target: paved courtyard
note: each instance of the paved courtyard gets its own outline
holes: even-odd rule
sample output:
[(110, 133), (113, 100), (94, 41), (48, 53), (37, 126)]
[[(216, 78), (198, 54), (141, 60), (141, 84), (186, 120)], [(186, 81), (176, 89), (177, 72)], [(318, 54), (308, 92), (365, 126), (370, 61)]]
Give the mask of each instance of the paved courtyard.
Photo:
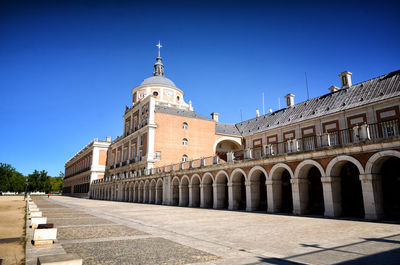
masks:
[(50, 223), (54, 223), (58, 230), (58, 240), (66, 252), (76, 253), (84, 258), (85, 264), (252, 264), (270, 263), (275, 264), (398, 264), (400, 260), (400, 225), (394, 224), (293, 216), (193, 208), (82, 199), (67, 197), (53, 197), (35, 201)]

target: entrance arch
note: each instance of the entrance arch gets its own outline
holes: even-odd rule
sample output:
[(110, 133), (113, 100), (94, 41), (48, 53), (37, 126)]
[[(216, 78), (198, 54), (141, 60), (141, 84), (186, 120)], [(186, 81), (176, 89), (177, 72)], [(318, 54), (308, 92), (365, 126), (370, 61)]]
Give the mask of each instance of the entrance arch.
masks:
[(139, 196), (139, 183), (137, 182), (135, 182), (134, 187), (133, 202), (138, 202)]
[(231, 180), (228, 186), (229, 186), (229, 197), (232, 198), (229, 202), (229, 209), (232, 210), (245, 210), (247, 205), (246, 194), (246, 176), (245, 172), (241, 169), (237, 168), (232, 172), (231, 176)]
[(256, 210), (263, 211), (267, 211), (267, 186), (266, 188), (267, 173), (264, 168), (259, 166), (255, 166), (249, 171), (248, 178), (250, 185), (249, 197), (250, 205), (247, 210), (252, 211)]
[(270, 174), (270, 178), (267, 182), (268, 188), (267, 192), (268, 200), (268, 212), (274, 212), (293, 213), (293, 200), (291, 180), (293, 177), (293, 173), (291, 169), (288, 165), (282, 163), (278, 163), (271, 168)]
[(149, 180), (146, 180), (144, 186), (144, 194), (143, 198), (144, 196), (143, 201), (145, 203), (149, 203), (149, 188), (150, 184)]
[(143, 197), (144, 189), (144, 183), (142, 180), (139, 184), (138, 200), (138, 202), (143, 202), (144, 196)]
[(323, 188), (321, 178), (325, 176), (324, 170), (321, 165), (317, 162), (313, 160), (305, 160), (298, 165), (296, 169), (294, 174), (295, 178), (295, 184), (298, 191), (295, 197), (295, 209), (296, 213), (301, 214), (307, 213), (311, 214), (324, 215), (324, 203)]
[(179, 181), (178, 177), (174, 177), (171, 183), (171, 197), (170, 195), (171, 201), (171, 205), (176, 206), (179, 204)]
[(400, 197), (398, 193), (400, 190), (400, 173), (397, 166), (400, 164), (400, 152), (393, 150), (386, 150), (375, 154), (368, 160), (365, 171), (366, 175), (371, 174), (371, 181), (376, 183), (375, 185), (371, 185), (373, 190), (373, 194), (367, 194), (371, 197), (375, 195), (376, 198), (371, 198), (375, 200), (376, 213), (378, 218), (384, 215), (385, 218), (399, 220), (400, 218)]
[(154, 204), (155, 202), (156, 185), (156, 182), (154, 178), (150, 183), (149, 202), (150, 203)]
[(192, 175), (190, 186), (191, 192), (189, 192), (191, 196), (189, 206), (194, 207), (199, 207), (200, 205), (200, 177), (197, 175)]
[(188, 206), (189, 202), (189, 180), (187, 176), (183, 176), (185, 177), (182, 177), (181, 182), (179, 188), (179, 206)]
[(218, 155), (221, 159), (225, 161), (227, 160), (227, 155), (225, 155), (229, 152), (233, 152), (238, 151), (242, 149), (242, 146), (240, 140), (232, 137), (222, 137), (216, 141), (213, 148), (216, 155)]
[(200, 188), (200, 207), (205, 208), (212, 208), (214, 203), (214, 199), (213, 184), (214, 183), (213, 176), (209, 173), (205, 173), (203, 176)]
[(155, 203), (158, 204), (162, 204), (163, 200), (163, 182), (161, 178), (157, 180), (156, 189)]
[(228, 175), (225, 171), (221, 171), (219, 172), (218, 172), (215, 179), (215, 183), (213, 184), (214, 198), (214, 208), (219, 209), (227, 209), (229, 200), (228, 195), (228, 183), (229, 179)]

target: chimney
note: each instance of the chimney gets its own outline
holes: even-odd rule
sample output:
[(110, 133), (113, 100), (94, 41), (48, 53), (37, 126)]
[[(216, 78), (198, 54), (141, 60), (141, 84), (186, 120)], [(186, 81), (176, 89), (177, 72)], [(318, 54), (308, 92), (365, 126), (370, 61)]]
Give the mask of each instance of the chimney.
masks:
[(341, 86), (342, 84), (341, 88), (344, 89), (342, 88), (347, 88), (352, 86), (351, 77), (352, 73), (348, 71), (345, 71), (341, 73), (340, 72), (339, 77), (341, 77)]
[(212, 119), (216, 122), (220, 121), (218, 120), (219, 114), (215, 112), (212, 112), (211, 115)]
[(329, 86), (329, 89), (331, 93), (334, 92), (338, 91), (339, 89), (339, 88), (335, 86), (331, 86), (330, 88)]
[(111, 142), (111, 136), (107, 136), (106, 139), (107, 142)]
[(287, 108), (294, 106), (294, 96), (296, 95), (289, 93), (291, 94), (288, 94), (285, 96), (287, 105)]
[(256, 117), (259, 117), (260, 115), (260, 113), (258, 109), (256, 109)]

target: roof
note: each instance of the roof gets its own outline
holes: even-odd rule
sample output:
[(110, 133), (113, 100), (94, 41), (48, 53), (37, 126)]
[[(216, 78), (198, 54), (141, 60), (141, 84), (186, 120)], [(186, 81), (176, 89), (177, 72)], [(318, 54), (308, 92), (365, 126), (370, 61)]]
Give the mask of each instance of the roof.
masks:
[(241, 135), (238, 129), (237, 129), (236, 125), (232, 124), (223, 123), (219, 122), (216, 122), (216, 133), (219, 134), (229, 135), (233, 136), (237, 136), (241, 137)]
[(174, 82), (167, 78), (163, 76), (151, 76), (151, 77), (144, 79), (144, 81), (140, 84), (142, 85), (153, 84), (157, 84), (166, 85), (172, 87), (176, 87), (174, 83)]
[(275, 128), (310, 119), (369, 104), (392, 98), (400, 95), (400, 70), (399, 70), (375, 78), (370, 80), (353, 85), (351, 87), (323, 95), (295, 105), (291, 107), (283, 109), (249, 120), (235, 124), (242, 136), (246, 136)]
[(209, 118), (198, 114), (193, 111), (186, 110), (172, 107), (169, 107), (157, 105), (155, 107), (155, 112), (162, 113), (179, 116), (191, 118), (204, 120), (213, 121), (213, 120)]

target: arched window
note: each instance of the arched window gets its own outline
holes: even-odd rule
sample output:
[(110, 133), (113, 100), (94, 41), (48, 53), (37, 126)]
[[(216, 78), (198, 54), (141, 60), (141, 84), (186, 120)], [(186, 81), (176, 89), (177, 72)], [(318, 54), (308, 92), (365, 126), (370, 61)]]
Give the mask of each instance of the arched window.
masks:
[(188, 125), (185, 121), (182, 126), (183, 129), (186, 130), (188, 129)]
[(182, 145), (185, 146), (187, 146), (188, 145), (188, 141), (185, 137), (182, 141)]
[(178, 97), (177, 95), (177, 101), (181, 100), (180, 99), (179, 95)]
[(188, 161), (188, 156), (187, 155), (183, 155), (182, 158), (182, 162), (184, 162)]

